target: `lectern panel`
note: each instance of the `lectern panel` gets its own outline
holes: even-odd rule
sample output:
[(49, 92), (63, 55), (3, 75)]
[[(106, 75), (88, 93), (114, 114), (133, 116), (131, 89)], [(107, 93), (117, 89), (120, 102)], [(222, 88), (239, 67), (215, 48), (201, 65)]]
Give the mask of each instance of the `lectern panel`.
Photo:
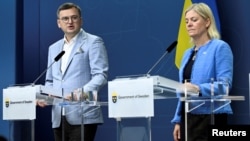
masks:
[(31, 120), (36, 118), (36, 97), (37, 87), (24, 86), (22, 87), (11, 87), (7, 89), (3, 89), (3, 120)]
[(111, 118), (132, 117), (150, 117), (154, 116), (154, 105), (153, 90), (154, 92), (153, 85), (153, 80), (154, 79), (145, 77), (146, 78), (140, 79), (124, 79), (120, 80), (112, 81), (108, 83), (108, 92), (109, 96), (108, 100), (109, 106), (109, 117)]

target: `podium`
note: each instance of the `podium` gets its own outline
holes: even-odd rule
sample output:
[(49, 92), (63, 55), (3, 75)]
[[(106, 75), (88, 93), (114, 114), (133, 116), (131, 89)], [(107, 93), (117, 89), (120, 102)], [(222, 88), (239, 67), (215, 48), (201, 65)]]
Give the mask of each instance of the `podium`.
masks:
[[(66, 127), (63, 120), (68, 115), (76, 113), (82, 117), (80, 117), (81, 133), (81, 141), (84, 141), (84, 125), (86, 122), (85, 117), (91, 115), (91, 112), (95, 112), (97, 110), (101, 110), (101, 107), (104, 106), (108, 105), (107, 102), (103, 102), (99, 101), (98, 96), (98, 91), (94, 91), (84, 92), (83, 89), (78, 89), (77, 92), (75, 92), (71, 93), (71, 99), (73, 96), (73, 99), (67, 100), (65, 99), (57, 104), (55, 104), (61, 106), (62, 112), (62, 116), (61, 114), (62, 118), (63, 116), (61, 124), (62, 128), (62, 136), (63, 136), (62, 140), (64, 140), (65, 130), (64, 130)], [(102, 114), (100, 116), (102, 119)]]
[(55, 94), (55, 96), (62, 97), (61, 90), (55, 90), (51, 88), (43, 86), (44, 85), (28, 85), (26, 86), (13, 86), (3, 89), (3, 120), (32, 120), (36, 119), (36, 100), (39, 99), (43, 99), (50, 103), (54, 99), (48, 96), (50, 94)]
[[(230, 108), (226, 106), (229, 106), (232, 101), (244, 101), (246, 97), (242, 96), (229, 96), (229, 86), (228, 82), (223, 82), (223, 84), (221, 80), (217, 80), (215, 83), (212, 78), (212, 80), (210, 84), (210, 96), (189, 96), (184, 90), (184, 96), (180, 97), (180, 101), (184, 102), (185, 106), (185, 131), (185, 141), (189, 141), (188, 137), (188, 133), (190, 129), (187, 128), (189, 123), (188, 122), (188, 113), (195, 112), (195, 110), (199, 110), (199, 108), (203, 108), (202, 109), (206, 108), (206, 110), (211, 110), (209, 111), (210, 117), (210, 125), (214, 125), (215, 123), (215, 117), (214, 119), (215, 114), (221, 113), (219, 111), (224, 108)], [(217, 93), (215, 95), (215, 89), (217, 89)]]
[[(103, 106), (109, 105), (105, 102), (98, 102), (97, 91), (92, 91), (84, 94), (81, 88), (79, 92), (78, 99), (72, 100), (64, 98), (65, 94), (73, 94), (65, 89), (56, 89), (48, 87), (41, 85), (27, 85), (25, 86), (14, 86), (3, 89), (3, 120), (12, 120), (31, 121), (31, 141), (35, 141), (35, 129), (36, 109), (36, 100), (43, 100), (49, 105), (56, 105), (62, 107), (62, 117), (75, 111), (66, 111), (67, 107), (73, 106), (77, 108), (76, 110), (81, 111), (81, 131), (82, 129), (81, 140), (84, 141), (84, 117), (94, 110), (99, 110)], [(91, 107), (91, 110), (87, 111), (88, 112), (83, 112), (83, 108), (87, 106)], [(62, 126), (62, 131), (64, 128)], [(64, 135), (64, 130), (63, 132)]]
[[(195, 110), (200, 108), (204, 105), (206, 104), (210, 104), (211, 114), (210, 113), (211, 119), (210, 125), (214, 125), (215, 120), (214, 119), (214, 114), (222, 108), (228, 105), (233, 101), (244, 101), (245, 99), (245, 97), (243, 96), (226, 96), (220, 95), (218, 96), (213, 96), (204, 98), (202, 97), (182, 97), (179, 99), (185, 103), (185, 141), (189, 141), (188, 138), (188, 132), (189, 130), (187, 128), (188, 124), (187, 119), (188, 121), (188, 113), (189, 113)], [(190, 106), (190, 104), (194, 104), (194, 102), (196, 106)]]
[[(34, 141), (35, 139), (34, 135), (35, 131), (35, 124), (34, 120), (36, 119), (36, 100), (38, 99), (42, 99), (46, 101), (51, 104), (52, 104), (54, 98), (56, 97), (61, 97), (62, 95), (61, 90), (56, 90), (49, 87), (46, 87), (42, 85), (22, 85), (18, 86), (11, 86), (3, 89), (3, 120), (13, 120), (27, 121), (31, 121), (31, 140)], [(48, 96), (49, 94), (53, 94), (56, 96), (53, 98)]]
[[(151, 141), (151, 117), (154, 117), (154, 100), (159, 99), (176, 98), (176, 93), (182, 89), (183, 85), (176, 81), (160, 76), (150, 76), (146, 75), (144, 76), (136, 76), (120, 77), (108, 82), (108, 100), (109, 118), (115, 118), (117, 122), (117, 141)], [(122, 121), (126, 119), (130, 119), (132, 118), (145, 118), (146, 120), (144, 127), (140, 127), (124, 128), (122, 125)], [(137, 131), (137, 135), (133, 137), (131, 134), (134, 131), (129, 130), (131, 129)], [(129, 137), (123, 134), (130, 134)]]
[[(109, 118), (115, 118), (117, 122), (117, 141), (152, 141), (151, 128), (151, 117), (154, 117), (154, 100), (159, 99), (180, 98), (181, 101), (185, 102), (185, 121), (188, 113), (201, 107), (205, 104), (209, 103), (211, 106), (211, 123), (213, 123), (213, 117), (215, 112), (220, 109), (229, 104), (233, 101), (241, 101), (245, 99), (244, 96), (235, 96), (223, 95), (223, 94), (209, 97), (200, 97), (195, 93), (187, 92), (184, 84), (178, 82), (161, 76), (149, 76), (147, 75), (143, 76), (136, 76), (120, 77), (108, 82), (108, 92)], [(122, 121), (126, 119), (130, 119), (133, 118), (146, 118), (146, 124), (141, 127), (133, 126), (129, 128), (123, 126)], [(131, 134), (136, 134), (132, 132), (137, 132), (134, 139)], [(177, 96), (177, 93), (184, 93), (184, 95)], [(189, 105), (195, 103), (194, 107)], [(187, 124), (187, 120), (185, 123)], [(184, 131), (187, 132), (187, 130)]]

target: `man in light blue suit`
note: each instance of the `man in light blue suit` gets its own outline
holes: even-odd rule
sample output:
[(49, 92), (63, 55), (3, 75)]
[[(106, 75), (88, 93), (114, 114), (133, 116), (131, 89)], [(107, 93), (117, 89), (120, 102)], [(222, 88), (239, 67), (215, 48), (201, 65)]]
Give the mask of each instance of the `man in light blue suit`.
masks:
[[(47, 86), (63, 90), (64, 97), (68, 97), (69, 94), (80, 88), (85, 92), (94, 91), (98, 92), (103, 85), (107, 84), (107, 78), (109, 66), (108, 65), (108, 58), (105, 46), (103, 40), (99, 37), (85, 32), (81, 27), (83, 23), (83, 20), (81, 16), (81, 11), (80, 7), (72, 3), (64, 3), (57, 9), (57, 23), (59, 28), (61, 28), (64, 33), (64, 37), (50, 46), (48, 56), (48, 66), (53, 63), (55, 57), (64, 50), (66, 52), (59, 61), (55, 62), (47, 72), (45, 86)], [(84, 105), (84, 108), (79, 108), (79, 105), (73, 105), (67, 106), (66, 105), (62, 113), (62, 106), (56, 103), (55, 99), (52, 109), (52, 126), (55, 138), (56, 141), (62, 141), (62, 137), (66, 141), (81, 141), (81, 125), (82, 121), (81, 117), (84, 112), (84, 141), (94, 141), (96, 131), (98, 125), (103, 123), (103, 119), (102, 112), (100, 107)]]

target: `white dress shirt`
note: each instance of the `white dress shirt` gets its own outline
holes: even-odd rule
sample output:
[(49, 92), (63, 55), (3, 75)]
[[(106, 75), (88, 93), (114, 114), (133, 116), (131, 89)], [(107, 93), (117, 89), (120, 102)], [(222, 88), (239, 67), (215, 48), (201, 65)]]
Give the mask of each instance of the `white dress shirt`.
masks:
[(75, 44), (76, 38), (78, 36), (76, 36), (70, 40), (70, 42), (67, 41), (65, 37), (64, 38), (64, 44), (63, 49), (65, 52), (65, 53), (62, 57), (61, 66), (61, 70), (64, 75), (64, 71), (65, 72), (68, 62), (68, 59), (71, 53), (72, 49)]

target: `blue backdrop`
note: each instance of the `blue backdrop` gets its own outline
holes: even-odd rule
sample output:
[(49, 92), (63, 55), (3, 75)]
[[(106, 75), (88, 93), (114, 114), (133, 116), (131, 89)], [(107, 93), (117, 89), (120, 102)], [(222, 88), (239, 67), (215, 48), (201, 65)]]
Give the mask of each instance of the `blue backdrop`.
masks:
[[(177, 40), (179, 25), (184, 0), (165, 1), (167, 0), (128, 0), (124, 1), (120, 0), (71, 0), (80, 5), (83, 11), (83, 18), (84, 22), (83, 27), (87, 32), (101, 36), (104, 40), (108, 51), (110, 65), (109, 78), (109, 82), (117, 76), (140, 74), (146, 73), (161, 56), (165, 50), (173, 41)], [(9, 69), (1, 69), (1, 88), (5, 87), (15, 79), (15, 83), (30, 83), (34, 81), (46, 67), (48, 46), (64, 36), (62, 32), (57, 26), (56, 21), (56, 11), (58, 7), (65, 0), (56, 1), (44, 0), (40, 1), (28, 0), (19, 1), (12, 0), (7, 3), (11, 9), (1, 9), (0, 15), (5, 20), (7, 28), (3, 28), (3, 23), (2, 21), (0, 40), (2, 44), (0, 55), (1, 57), (1, 66), (5, 66)], [(250, 124), (249, 103), (249, 78), (250, 66), (248, 63), (250, 50), (249, 46), (250, 42), (248, 38), (250, 33), (250, 17), (247, 15), (250, 11), (249, 7), (250, 1), (246, 0), (241, 0), (236, 2), (233, 0), (219, 0), (217, 4), (220, 17), (222, 38), (231, 45), (234, 55), (234, 77), (232, 95), (242, 95), (246, 97), (246, 100), (241, 102), (233, 102), (234, 115), (230, 117), (230, 124)], [(155, 115), (152, 119), (152, 140), (172, 141), (172, 126), (170, 122), (174, 114), (176, 106), (176, 99), (155, 100)], [(37, 108), (37, 118), (35, 122), (36, 130), (35, 129), (36, 141), (53, 141), (51, 126), (50, 107), (45, 108)], [(13, 132), (16, 136), (15, 141), (30, 141), (30, 123), (22, 121), (9, 122), (0, 120), (0, 134), (10, 138)], [(174, 80), (178, 80), (178, 70), (174, 63), (175, 54), (175, 50), (169, 53), (156, 68), (152, 71), (151, 75), (160, 75)], [(103, 140), (116, 141), (116, 120), (108, 118), (108, 108), (104, 106), (103, 110), (105, 121), (103, 125), (98, 128), (96, 141)], [(107, 101), (107, 86), (101, 92), (101, 101)], [(10, 67), (4, 60), (10, 60), (17, 57), (16, 61), (12, 62), (14, 67)], [(36, 83), (44, 85), (44, 76)], [(137, 124), (138, 120), (130, 120), (128, 124)], [(5, 1), (0, 1), (1, 8), (6, 5)], [(13, 13), (9, 11), (13, 9), (15, 19), (11, 20)], [(4, 40), (7, 36), (10, 41)], [(10, 51), (10, 55), (5, 54)], [(9, 77), (4, 77), (8, 73)]]

